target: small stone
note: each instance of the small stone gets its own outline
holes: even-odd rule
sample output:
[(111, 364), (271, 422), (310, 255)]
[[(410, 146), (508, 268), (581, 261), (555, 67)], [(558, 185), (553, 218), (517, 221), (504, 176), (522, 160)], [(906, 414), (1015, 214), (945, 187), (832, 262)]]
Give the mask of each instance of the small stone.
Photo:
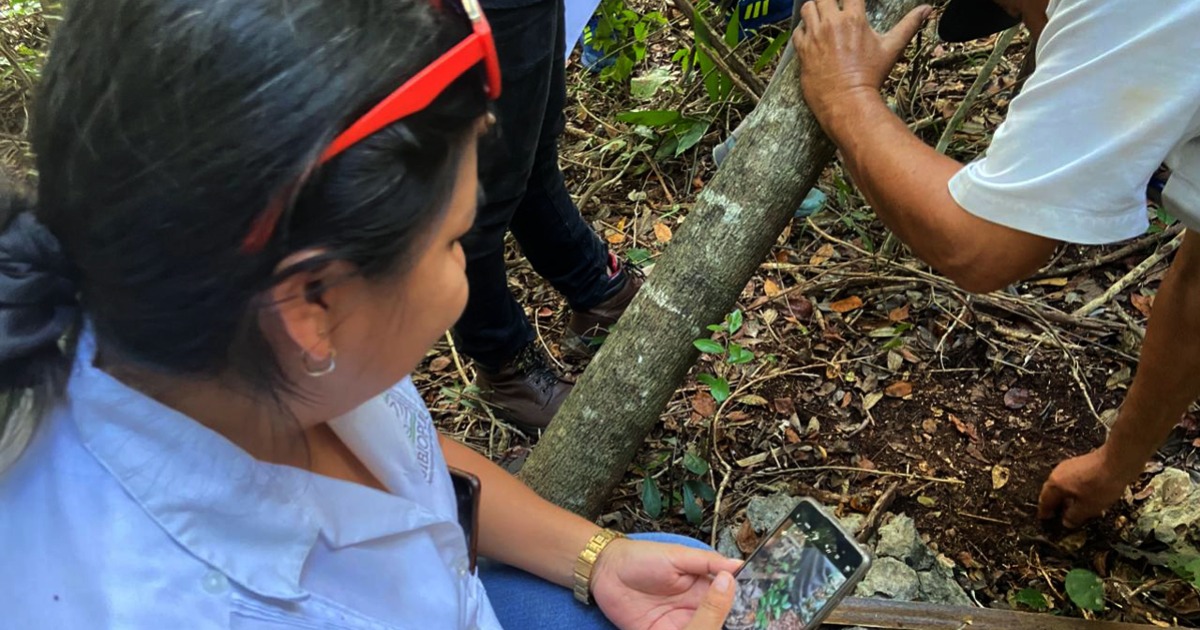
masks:
[(920, 594), (921, 586), (920, 578), (916, 571), (901, 561), (890, 557), (881, 557), (876, 559), (863, 581), (857, 586), (856, 594), (863, 597), (876, 597), (880, 596), (903, 601), (915, 601)]
[(951, 571), (938, 566), (934, 570), (918, 572), (920, 587), (920, 601), (932, 603), (965, 606), (970, 606), (974, 605), (971, 599), (955, 580)]
[(878, 556), (894, 558), (917, 570), (928, 570), (934, 565), (934, 556), (927, 546), (922, 541), (912, 518), (903, 514), (894, 517), (880, 529), (876, 552)]
[(859, 513), (849, 513), (837, 519), (841, 525), (851, 536), (857, 536), (862, 530), (866, 523), (866, 516)]
[(1200, 503), (1200, 486), (1194, 483), (1188, 473), (1179, 469), (1167, 468), (1150, 482), (1151, 493), (1138, 512), (1132, 533), (1136, 542), (1156, 541), (1167, 545), (1173, 553), (1191, 557), (1200, 555), (1200, 511), (1194, 507)]
[(782, 493), (778, 493), (767, 497), (753, 497), (746, 506), (746, 516), (755, 532), (761, 535), (774, 529), (799, 503), (801, 499)]

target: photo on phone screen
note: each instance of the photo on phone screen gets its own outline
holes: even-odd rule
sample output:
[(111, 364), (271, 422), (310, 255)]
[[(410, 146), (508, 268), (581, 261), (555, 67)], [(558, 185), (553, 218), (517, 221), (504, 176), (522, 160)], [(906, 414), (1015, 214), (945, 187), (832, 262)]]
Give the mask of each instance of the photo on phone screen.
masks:
[(763, 542), (736, 575), (738, 588), (734, 606), (725, 626), (729, 630), (805, 630), (816, 627), (832, 608), (864, 574), (869, 562), (869, 555), (810, 499), (801, 503)]

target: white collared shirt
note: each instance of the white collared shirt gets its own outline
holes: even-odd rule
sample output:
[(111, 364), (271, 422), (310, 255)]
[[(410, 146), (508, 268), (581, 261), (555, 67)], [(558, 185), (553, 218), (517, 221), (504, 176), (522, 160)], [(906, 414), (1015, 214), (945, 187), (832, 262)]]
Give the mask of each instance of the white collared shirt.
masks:
[(0, 627), (24, 630), (225, 628), (262, 630), (287, 628), (378, 629), (500, 628), (480, 582), (469, 569), (465, 537), (457, 521), (454, 492), (431, 418), (409, 379), (330, 425), (391, 493), (257, 460), (218, 434), (126, 386), (91, 365), (95, 350), (90, 335), (83, 335), (65, 400), (46, 416), (27, 452), (0, 479)]
[(1146, 185), (1163, 161), (1174, 170), (1163, 192), (1165, 208), (1191, 230), (1200, 230), (1200, 74), (1195, 67), (1200, 54), (1200, 4), (1193, 0), (1053, 0), (1046, 11), (1049, 19), (1036, 49), (1037, 67), (993, 137), (985, 156), (964, 168), (950, 180), (949, 191), (962, 208), (981, 218), (1021, 231), (1071, 243), (1102, 244), (1138, 236), (1147, 231)]

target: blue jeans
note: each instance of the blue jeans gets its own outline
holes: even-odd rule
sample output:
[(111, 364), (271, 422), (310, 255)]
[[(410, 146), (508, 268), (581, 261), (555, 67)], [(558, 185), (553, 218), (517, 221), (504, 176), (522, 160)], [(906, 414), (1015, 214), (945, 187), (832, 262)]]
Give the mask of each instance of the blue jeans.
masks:
[(535, 338), (535, 329), (508, 288), (504, 236), (510, 231), (534, 270), (559, 292), (574, 310), (587, 310), (601, 303), (622, 287), (609, 281), (608, 248), (584, 220), (567, 191), (558, 163), (558, 138), (565, 125), (565, 42), (562, 0), (482, 0), (498, 51), (504, 90), (494, 105), (498, 128), (481, 143), (479, 157), (480, 186), (487, 199), (479, 209), (474, 226), (461, 241), (467, 262), (466, 271), (470, 291), (466, 307), (454, 330), (459, 350), (487, 369), (497, 372)]
[[(546, 629), (568, 628), (574, 630), (610, 630), (614, 627), (595, 606), (585, 606), (574, 599), (572, 591), (551, 583), (518, 569), (485, 561), (480, 563), (479, 576), (485, 587), (494, 610), (503, 627), (507, 630)], [(634, 539), (676, 544), (707, 550), (712, 549), (706, 544), (688, 537), (664, 533), (644, 533), (630, 535)]]

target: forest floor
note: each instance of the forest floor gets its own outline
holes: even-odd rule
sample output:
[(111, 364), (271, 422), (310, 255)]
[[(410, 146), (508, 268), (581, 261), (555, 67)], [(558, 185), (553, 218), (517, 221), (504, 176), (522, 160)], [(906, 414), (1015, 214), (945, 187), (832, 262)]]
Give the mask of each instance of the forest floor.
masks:
[[(1079, 615), (1063, 591), (1063, 576), (1074, 567), (1093, 570), (1107, 582), (1108, 608), (1099, 618), (1158, 623), (1200, 622), (1200, 602), (1195, 589), (1170, 572), (1127, 559), (1114, 549), (1149, 476), (1166, 465), (1200, 472), (1200, 429), (1190, 413), (1137, 487), (1106, 517), (1076, 534), (1043, 530), (1035, 516), (1039, 487), (1056, 462), (1098, 446), (1131, 380), (1139, 342), (1180, 227), (1151, 205), (1154, 228), (1138, 240), (1107, 247), (1064, 246), (1036, 277), (989, 296), (967, 295), (923, 265), (889, 235), (835, 162), (819, 180), (828, 201), (812, 221), (796, 220), (738, 300), (743, 324), (735, 337), (756, 359), (736, 367), (705, 356), (674, 397), (601, 520), (627, 531), (666, 530), (711, 540), (721, 528), (742, 522), (750, 498), (780, 491), (814, 497), (842, 513), (867, 513), (890, 484), (901, 483), (892, 511), (909, 514), (937, 551), (956, 563), (960, 582), (982, 606), (1011, 606), (1015, 591), (1041, 590), (1059, 613)], [(739, 85), (706, 83), (702, 66), (683, 71), (676, 52), (693, 46), (692, 29), (679, 13), (657, 0), (643, 0), (639, 14), (661, 11), (663, 23), (642, 28), (646, 55), (633, 69), (634, 82), (596, 77), (572, 58), (561, 166), (582, 213), (617, 254), (640, 264), (648, 274), (716, 167), (710, 153), (754, 106)], [(963, 99), (995, 47), (996, 39), (957, 45), (943, 44), (927, 29), (915, 42), (885, 91), (894, 109), (934, 146), (961, 107), (966, 117), (945, 136), (947, 154), (965, 161), (980, 155), (1005, 113), (1028, 42), (1020, 34), (992, 72), (985, 71), (977, 98)], [(414, 375), (442, 429), (504, 463), (519, 462), (533, 443), (478, 404), (470, 362), (444, 341)], [(25, 135), (29, 89), (37, 80), (35, 57), (46, 48), (46, 31), (38, 12), (11, 0), (0, 12), (0, 158), (9, 170), (33, 176)], [(566, 370), (578, 374), (584, 367), (564, 359), (558, 344), (568, 315), (562, 300), (531, 268), (514, 246), (509, 255), (509, 285), (537, 327), (539, 339)], [(766, 83), (774, 63), (756, 64), (783, 30), (770, 29), (733, 47), (736, 59)], [(620, 122), (618, 114), (643, 110), (678, 112), (671, 129)], [(719, 405), (694, 376), (709, 371), (728, 379), (734, 395)], [(718, 491), (719, 505), (699, 499), (700, 510), (683, 510), (683, 488), (692, 481)]]

